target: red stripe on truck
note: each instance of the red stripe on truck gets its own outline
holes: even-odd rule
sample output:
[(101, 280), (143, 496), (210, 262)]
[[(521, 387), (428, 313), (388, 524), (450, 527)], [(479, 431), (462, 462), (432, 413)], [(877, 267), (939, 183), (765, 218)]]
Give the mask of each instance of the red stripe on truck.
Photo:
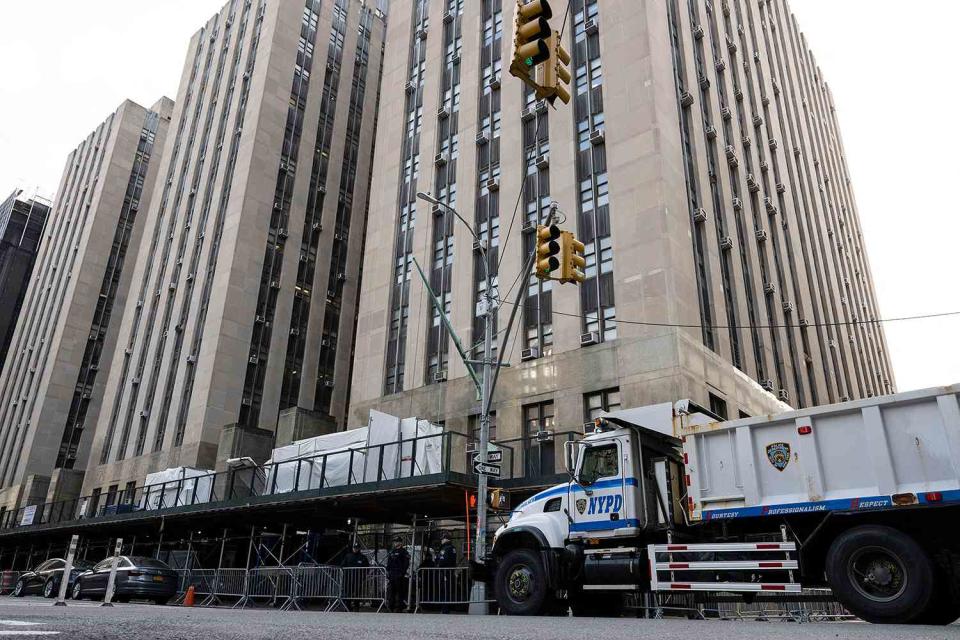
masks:
[(780, 562), (760, 562), (759, 565), (760, 568), (782, 568), (784, 563)]
[(688, 569), (689, 567), (689, 563), (670, 563), (669, 566), (670, 569)]
[(766, 591), (786, 591), (786, 585), (772, 584), (761, 585), (761, 590)]

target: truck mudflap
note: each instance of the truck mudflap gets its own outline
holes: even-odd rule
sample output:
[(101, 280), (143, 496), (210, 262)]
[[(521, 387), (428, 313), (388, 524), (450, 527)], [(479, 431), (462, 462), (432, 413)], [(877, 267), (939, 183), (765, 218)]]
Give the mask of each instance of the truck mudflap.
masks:
[[(647, 545), (651, 591), (722, 591), (752, 593), (765, 592), (799, 593), (803, 590), (801, 584), (794, 581), (794, 572), (799, 569), (799, 563), (794, 556), (797, 552), (796, 543), (736, 543)], [(713, 579), (719, 573), (729, 576), (731, 580), (719, 581)], [(761, 577), (759, 581), (753, 580), (757, 576)], [(751, 579), (743, 580), (747, 575)]]

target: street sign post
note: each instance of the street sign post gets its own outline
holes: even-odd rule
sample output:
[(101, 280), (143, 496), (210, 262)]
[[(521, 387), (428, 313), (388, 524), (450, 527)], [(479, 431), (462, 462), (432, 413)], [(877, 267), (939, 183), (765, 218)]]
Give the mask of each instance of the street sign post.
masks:
[(486, 476), (498, 478), (501, 476), (501, 468), (499, 465), (491, 464), (487, 464), (479, 462), (475, 462), (474, 467), (475, 473), (482, 476)]

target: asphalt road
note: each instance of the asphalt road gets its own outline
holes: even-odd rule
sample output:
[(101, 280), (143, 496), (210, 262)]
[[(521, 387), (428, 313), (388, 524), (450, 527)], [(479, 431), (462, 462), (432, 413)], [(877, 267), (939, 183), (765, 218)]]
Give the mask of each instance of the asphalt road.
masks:
[(162, 607), (135, 603), (104, 608), (92, 603), (70, 603), (64, 608), (52, 606), (51, 601), (38, 598), (14, 599), (0, 597), (0, 636), (19, 638), (37, 637), (108, 640), (222, 640), (270, 639), (275, 640), (359, 640), (374, 639), (409, 640), (636, 640), (643, 638), (662, 640), (684, 640), (714, 638), (725, 640), (755, 639), (772, 640), (846, 639), (881, 640), (892, 639), (927, 640), (960, 640), (960, 626), (934, 628), (886, 626), (873, 626), (860, 623), (806, 624), (783, 622), (702, 621), (668, 620), (472, 617), (462, 616), (281, 612), (268, 609), (236, 611), (225, 609)]

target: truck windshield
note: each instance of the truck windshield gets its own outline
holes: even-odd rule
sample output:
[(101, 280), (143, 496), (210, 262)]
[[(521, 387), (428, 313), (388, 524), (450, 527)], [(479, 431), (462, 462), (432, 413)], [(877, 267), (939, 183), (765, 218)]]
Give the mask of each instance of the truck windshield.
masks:
[(601, 478), (614, 477), (619, 474), (618, 463), (618, 450), (615, 444), (587, 448), (581, 468), (579, 480), (581, 484), (593, 484)]

